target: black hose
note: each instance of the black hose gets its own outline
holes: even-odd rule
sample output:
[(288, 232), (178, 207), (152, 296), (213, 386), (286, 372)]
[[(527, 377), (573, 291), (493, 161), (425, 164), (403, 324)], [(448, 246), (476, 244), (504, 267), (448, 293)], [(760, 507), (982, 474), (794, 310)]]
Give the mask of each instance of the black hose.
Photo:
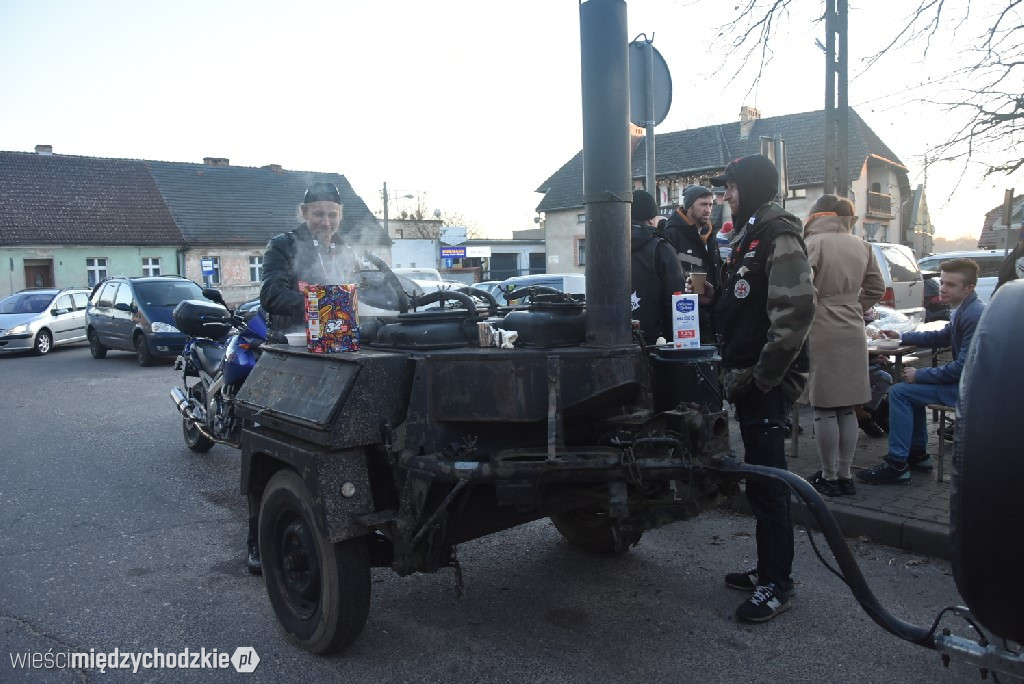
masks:
[(477, 313), (476, 306), (472, 298), (468, 295), (460, 292), (449, 290), (438, 290), (415, 297), (411, 303), (413, 308), (436, 302), (442, 302), (446, 299), (451, 299), (460, 302), (469, 312), (471, 317), (476, 317)]
[(806, 480), (786, 470), (743, 463), (730, 458), (722, 462), (705, 466), (709, 469), (782, 481), (803, 501), (819, 523), (822, 532), (843, 574), (843, 579), (865, 612), (881, 627), (897, 637), (928, 648), (935, 648), (934, 631), (904, 621), (890, 614), (879, 602), (870, 589), (835, 520), (819, 494)]
[(459, 287), (457, 291), (465, 294), (483, 299), (488, 302), (488, 311), (493, 315), (497, 315), (499, 305), (495, 297), (490, 292), (470, 286)]

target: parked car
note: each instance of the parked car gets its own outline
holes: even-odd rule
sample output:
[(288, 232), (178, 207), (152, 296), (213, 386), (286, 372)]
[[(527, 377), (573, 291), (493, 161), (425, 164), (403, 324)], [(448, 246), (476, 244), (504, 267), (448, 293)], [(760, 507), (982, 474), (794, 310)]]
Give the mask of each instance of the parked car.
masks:
[(897, 310), (916, 323), (925, 322), (924, 293), (924, 280), (912, 250), (908, 246), (892, 243), (871, 243), (884, 280), (885, 292), (880, 304)]
[[(582, 298), (586, 292), (584, 274), (575, 273), (567, 274), (536, 274), (507, 278), (499, 284), (494, 294), (500, 304), (506, 303), (503, 292), (535, 285), (551, 287), (567, 294), (578, 295)], [(529, 303), (529, 298), (521, 298), (514, 301), (519, 304)]]
[(923, 301), (923, 305), (925, 309), (925, 323), (940, 320), (949, 320), (950, 316), (951, 308), (949, 304), (941, 300), (939, 289), (939, 272), (922, 270), (922, 275), (924, 279)]
[(998, 280), (998, 271), (1005, 257), (1003, 250), (976, 250), (972, 251), (959, 251), (929, 255), (918, 260), (918, 265), (922, 271), (939, 271), (942, 262), (954, 258), (968, 258), (974, 260), (979, 266), (979, 276), (975, 291), (983, 302), (988, 303)]
[(172, 312), (176, 305), (186, 299), (209, 301), (203, 296), (201, 287), (192, 281), (180, 276), (128, 277), (116, 276), (104, 280), (94, 287), (86, 312), (86, 331), (93, 359), (103, 359), (109, 349), (134, 351), (140, 366), (151, 366), (156, 357), (177, 357), (184, 347), (186, 336), (174, 326)]
[(499, 294), (497, 289), (502, 281), (492, 280), (490, 281), (484, 281), (473, 284), (473, 287), (487, 292), (493, 295)]
[(86, 288), (31, 288), (14, 293), (0, 301), (0, 352), (32, 350), (36, 354), (45, 355), (55, 346), (84, 341), (86, 337), (85, 313), (89, 292)]

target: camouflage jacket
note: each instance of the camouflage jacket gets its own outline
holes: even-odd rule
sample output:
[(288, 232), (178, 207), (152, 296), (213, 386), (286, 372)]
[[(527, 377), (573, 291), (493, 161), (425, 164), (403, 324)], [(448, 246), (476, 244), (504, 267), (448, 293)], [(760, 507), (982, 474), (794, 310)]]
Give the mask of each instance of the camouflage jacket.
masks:
[(814, 316), (815, 296), (812, 273), (800, 233), (801, 222), (775, 203), (767, 203), (759, 209), (733, 245), (716, 304), (716, 315), (723, 338), (723, 365), (733, 377), (726, 377), (726, 387), (733, 390), (731, 398), (749, 389), (755, 379), (768, 386), (780, 386), (792, 400), (799, 395), (803, 383), (793, 365), (802, 348)]

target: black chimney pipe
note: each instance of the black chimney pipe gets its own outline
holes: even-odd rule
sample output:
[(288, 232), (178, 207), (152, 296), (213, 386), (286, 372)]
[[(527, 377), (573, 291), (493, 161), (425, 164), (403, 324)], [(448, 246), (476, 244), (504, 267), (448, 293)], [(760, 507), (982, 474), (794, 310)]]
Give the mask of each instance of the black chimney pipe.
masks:
[(628, 52), (626, 3), (622, 0), (588, 0), (580, 4), (583, 134), (586, 276), (586, 339), (588, 345), (603, 347), (625, 346), (631, 343), (630, 270), (630, 213), (632, 198), (630, 169)]

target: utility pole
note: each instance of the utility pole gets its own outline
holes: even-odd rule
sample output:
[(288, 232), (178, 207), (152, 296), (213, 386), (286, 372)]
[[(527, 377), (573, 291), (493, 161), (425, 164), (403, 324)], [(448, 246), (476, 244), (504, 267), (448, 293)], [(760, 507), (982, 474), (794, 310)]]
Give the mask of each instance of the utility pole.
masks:
[(385, 183), (384, 181), (382, 194), (383, 200), (383, 217), (385, 234), (390, 238), (389, 225), (389, 198), (386, 181)]
[(846, 197), (849, 191), (848, 144), (848, 0), (826, 0), (825, 18), (826, 30), (826, 48), (825, 159), (824, 192)]

